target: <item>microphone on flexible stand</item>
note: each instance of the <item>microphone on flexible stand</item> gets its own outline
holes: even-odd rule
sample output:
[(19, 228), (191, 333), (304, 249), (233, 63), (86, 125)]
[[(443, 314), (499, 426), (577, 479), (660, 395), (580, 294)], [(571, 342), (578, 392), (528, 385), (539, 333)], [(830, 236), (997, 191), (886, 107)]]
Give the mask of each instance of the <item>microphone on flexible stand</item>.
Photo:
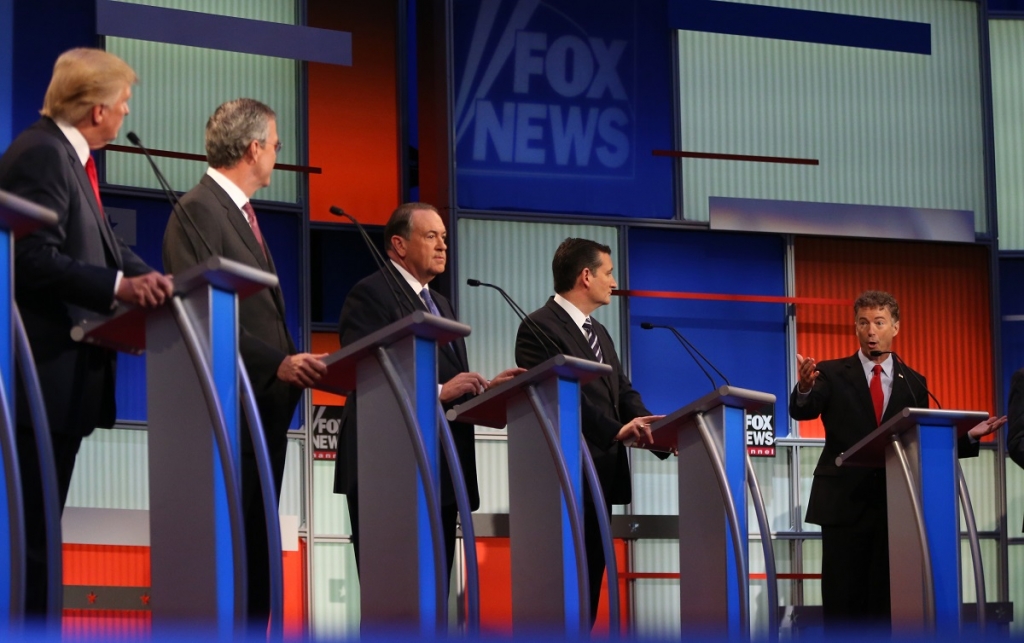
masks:
[(699, 355), (702, 360), (724, 380), (725, 384), (731, 386), (731, 384), (726, 376), (705, 356), (687, 339), (675, 328), (669, 325), (659, 325), (648, 322), (642, 322), (640, 325), (642, 329), (648, 330), (656, 328), (660, 328), (668, 330), (674, 334), (676, 338), (688, 353), (705, 375), (711, 381), (713, 388), (718, 388), (715, 381), (694, 354)]
[[(201, 240), (210, 256), (215, 254), (204, 236), (199, 230), (195, 222), (188, 211), (182, 207), (176, 194), (158, 167), (147, 148), (142, 144), (140, 139), (136, 133), (132, 131), (127, 134), (128, 140), (142, 151), (150, 165), (158, 182), (172, 206), (172, 212), (176, 212), (188, 222), (198, 238)], [(198, 256), (193, 245), (193, 252)]]
[(530, 319), (523, 309), (499, 286), (481, 281), (470, 277), (466, 282), (470, 287), (485, 287), (497, 290), (509, 306), (534, 337), (540, 345), (544, 345), (544, 339), (554, 350), (554, 354), (560, 354), (564, 351), (554, 342), (534, 320)]
[(329, 209), (330, 213), (336, 216), (346, 218), (355, 225), (375, 264), (384, 274), (385, 280), (399, 310), (403, 309), (402, 300), (399, 296), (399, 292), (404, 295), (405, 301), (410, 307), (412, 312), (421, 309), (407, 286), (403, 285), (404, 279), (400, 279), (389, 259), (384, 257), (367, 233), (365, 229), (357, 219), (339, 207), (331, 205)]
[[(912, 375), (916, 381), (931, 399), (935, 401), (938, 409), (943, 408), (936, 397), (930, 392), (924, 382), (913, 370), (909, 368), (901, 357), (895, 351), (882, 351), (874, 350), (869, 353), (870, 357), (875, 358), (884, 355), (892, 355), (895, 361), (900, 367), (901, 375), (905, 371)], [(905, 383), (916, 405), (918, 402), (916, 394), (910, 386), (909, 380)], [(906, 380), (905, 376), (900, 378)]]

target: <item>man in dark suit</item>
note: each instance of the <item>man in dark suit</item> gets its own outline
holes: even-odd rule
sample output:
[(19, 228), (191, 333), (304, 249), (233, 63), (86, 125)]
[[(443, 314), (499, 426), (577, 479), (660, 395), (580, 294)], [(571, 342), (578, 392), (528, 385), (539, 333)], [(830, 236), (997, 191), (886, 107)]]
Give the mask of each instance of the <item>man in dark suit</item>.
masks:
[[(450, 319), (457, 319), (447, 298), (428, 287), (429, 283), (445, 270), (447, 258), (447, 238), (445, 226), (435, 207), (422, 203), (405, 203), (394, 211), (384, 229), (384, 242), (392, 276), (379, 271), (363, 279), (352, 288), (345, 300), (339, 320), (340, 344), (345, 347), (419, 309)], [(489, 381), (478, 372), (470, 372), (464, 339), (460, 338), (438, 348), (438, 380), (441, 384), (439, 398), (446, 409), (451, 407), (506, 381), (523, 371), (517, 368), (507, 369)], [(359, 504), (372, 501), (372, 490), (358, 490), (357, 449), (357, 392), (347, 397), (339, 438), (335, 475), (335, 493), (346, 494), (352, 525), (352, 534), (357, 563), (359, 554)], [(474, 426), (453, 421), (450, 425), (467, 488), (472, 511), (480, 507), (476, 471)], [(440, 473), (442, 519), (449, 574), (454, 560), (457, 511), (454, 492), (447, 463), (442, 456)]]
[[(790, 416), (798, 420), (810, 420), (820, 416), (825, 428), (825, 444), (815, 471), (805, 520), (822, 527), (822, 599), (826, 629), (837, 630), (853, 625), (887, 629), (890, 625), (889, 562), (885, 471), (881, 469), (836, 466), (837, 457), (906, 407), (928, 407), (928, 394), (924, 377), (892, 358), (892, 343), (900, 328), (899, 305), (889, 292), (866, 291), (854, 302), (855, 330), (861, 349), (851, 357), (820, 362), (798, 355), (799, 380), (790, 397)], [(978, 455), (978, 439), (1006, 423), (1004, 418), (991, 418), (972, 428), (960, 443), (959, 452), (963, 458)]]
[[(242, 98), (220, 105), (206, 124), (206, 150), (210, 167), (197, 186), (183, 196), (169, 218), (163, 242), (163, 258), (165, 269), (175, 274), (212, 256), (221, 256), (276, 275), (273, 257), (262, 235), (250, 199), (258, 189), (268, 186), (280, 146), (274, 110), (254, 99)], [(285, 321), (284, 299), (280, 286), (263, 290), (239, 302), (239, 349), (253, 387), (270, 455), (278, 502), (284, 470), (288, 428), (303, 388), (311, 386), (327, 371), (319, 355), (297, 352)], [(249, 576), (248, 617), (255, 623), (265, 625), (269, 612), (269, 562), (262, 494), (247, 425), (242, 426), (242, 488)]]
[[(98, 427), (111, 428), (116, 418), (114, 394), (116, 355), (113, 351), (74, 342), (69, 334), (72, 326), (95, 314), (109, 314), (117, 301), (145, 307), (160, 305), (173, 289), (170, 280), (154, 271), (115, 236), (102, 208), (94, 163), (89, 150), (100, 149), (115, 139), (128, 109), (128, 102), (136, 75), (129, 65), (112, 54), (97, 49), (73, 49), (59, 56), (43, 103), (42, 118), (18, 136), (0, 159), (0, 188), (55, 211), (59, 218), (56, 227), (41, 229), (15, 242), (16, 297), (36, 362), (49, 421), (61, 508), (65, 504), (76, 457), (82, 439)], [(41, 616), (46, 610), (45, 530), (37, 449), (23, 387), (18, 386), (17, 437), (25, 512), (28, 552), (26, 613)]]
[[(623, 371), (612, 340), (606, 329), (590, 316), (597, 308), (610, 303), (613, 290), (617, 287), (609, 247), (590, 240), (569, 238), (559, 246), (552, 262), (555, 296), (528, 317), (543, 331), (543, 341), (525, 322), (519, 326), (516, 343), (516, 363), (521, 367), (532, 368), (558, 353), (603, 362), (612, 367), (612, 374), (583, 385), (581, 392), (582, 432), (593, 459), (606, 502), (605, 511), (610, 514), (612, 504), (628, 504), (631, 500), (631, 481), (627, 448), (635, 442), (640, 444), (651, 441), (650, 422), (663, 417), (651, 414)], [(584, 526), (589, 578), (591, 626), (596, 618), (605, 563), (596, 514), (589, 492), (584, 493)]]
[(1024, 468), (1024, 369), (1020, 369), (1012, 375), (1008, 405), (1008, 419), (1009, 427), (1008, 431), (1007, 450), (1008, 454), (1017, 465)]

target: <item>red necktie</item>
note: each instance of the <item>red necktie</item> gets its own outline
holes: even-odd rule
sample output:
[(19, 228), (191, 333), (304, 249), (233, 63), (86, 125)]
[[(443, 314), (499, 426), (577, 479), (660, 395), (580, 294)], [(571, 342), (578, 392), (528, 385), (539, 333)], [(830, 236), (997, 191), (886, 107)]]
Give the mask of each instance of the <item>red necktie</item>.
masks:
[(95, 197), (100, 209), (100, 213), (105, 216), (100, 196), (100, 192), (97, 173), (95, 163), (91, 154), (86, 162), (85, 167), (86, 172), (91, 184)]
[(264, 255), (265, 259), (267, 258), (266, 250), (263, 239), (256, 217), (254, 210), (249, 202), (246, 202), (242, 207), (242, 209), (246, 214), (249, 223), (256, 239)]
[(884, 401), (884, 394), (882, 388), (881, 375), (882, 369), (881, 365), (877, 364), (873, 366), (873, 376), (871, 379), (869, 388), (876, 416), (876, 421), (880, 426), (883, 413)]

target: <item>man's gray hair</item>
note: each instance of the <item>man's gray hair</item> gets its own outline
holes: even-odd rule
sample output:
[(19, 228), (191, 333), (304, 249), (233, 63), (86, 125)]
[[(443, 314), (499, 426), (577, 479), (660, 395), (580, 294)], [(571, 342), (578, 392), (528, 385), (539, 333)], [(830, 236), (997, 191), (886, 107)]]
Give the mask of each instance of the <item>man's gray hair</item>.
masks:
[(254, 99), (248, 98), (240, 98), (220, 105), (207, 122), (205, 135), (206, 149), (209, 165), (214, 168), (231, 168), (238, 164), (243, 158), (251, 142), (255, 140), (264, 146), (269, 133), (269, 126), (271, 119), (276, 119), (276, 114), (270, 107)]

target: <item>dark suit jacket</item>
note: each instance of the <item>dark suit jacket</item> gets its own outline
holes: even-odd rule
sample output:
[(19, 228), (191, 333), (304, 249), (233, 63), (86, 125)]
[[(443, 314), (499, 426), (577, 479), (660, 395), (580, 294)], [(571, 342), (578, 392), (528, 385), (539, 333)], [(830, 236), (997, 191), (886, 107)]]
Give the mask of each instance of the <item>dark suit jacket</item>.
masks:
[[(114, 397), (116, 353), (71, 340), (70, 328), (87, 318), (110, 313), (114, 303), (114, 288), (118, 270), (130, 277), (153, 271), (115, 235), (100, 208), (84, 168), (69, 141), (52, 120), (44, 117), (18, 136), (0, 159), (0, 188), (57, 212), (58, 226), (41, 229), (15, 242), (16, 297), (37, 365), (52, 432), (85, 437), (97, 427), (112, 427), (116, 416)], [(19, 418), (28, 419), (28, 410), (19, 388)]]
[[(361, 280), (351, 289), (344, 302), (339, 322), (340, 345), (344, 347), (412, 313), (410, 302), (404, 296), (392, 290), (383, 272), (378, 271)], [(335, 492), (349, 494), (357, 487), (357, 392), (347, 397), (339, 438), (335, 475)], [(450, 426), (464, 475), (472, 511), (480, 506), (476, 469), (474, 425), (451, 421)], [(460, 338), (450, 343), (438, 346), (438, 382), (443, 384), (460, 373), (470, 371), (464, 339)], [(446, 460), (441, 456), (441, 504), (455, 505), (455, 497)], [(446, 298), (432, 290), (431, 295), (442, 316), (449, 319), (456, 319), (450, 304)], [(418, 293), (413, 291), (400, 275), (397, 284), (410, 293), (418, 310), (427, 310)], [(446, 409), (468, 400), (469, 395), (445, 404)]]
[[(181, 206), (189, 216), (191, 222), (175, 209), (170, 216), (163, 241), (163, 262), (167, 273), (178, 273), (214, 255), (224, 257), (264, 271), (277, 274), (269, 248), (265, 257), (244, 215), (227, 194), (211, 177), (204, 175), (199, 184), (180, 199)], [(285, 357), (297, 351), (286, 325), (284, 300), (280, 285), (270, 289), (265, 289), (239, 302), (239, 349), (253, 386), (270, 449), (286, 447), (288, 426), (301, 395), (301, 390), (277, 379), (277, 369)]]
[(1008, 405), (1008, 437), (1007, 448), (1009, 456), (1019, 466), (1024, 467), (1024, 368), (1015, 372), (1012, 377)]
[[(819, 375), (804, 405), (799, 407), (797, 388), (792, 391), (789, 406), (791, 416), (798, 420), (812, 420), (820, 415), (825, 429), (825, 445), (815, 470), (806, 516), (807, 522), (825, 526), (850, 525), (859, 520), (868, 506), (886, 504), (884, 470), (858, 467), (839, 467), (834, 463), (837, 457), (877, 428), (873, 406), (866, 377), (858, 355), (817, 363)], [(929, 406), (925, 378), (896, 361), (894, 367), (892, 391), (882, 419), (883, 424), (904, 408)], [(960, 456), (977, 455), (978, 449), (966, 437), (959, 442)]]
[[(600, 344), (605, 363), (612, 367), (611, 375), (599, 378), (584, 385), (581, 391), (581, 410), (582, 432), (592, 455), (606, 501), (611, 504), (628, 504), (631, 500), (631, 481), (626, 446), (613, 438), (623, 426), (634, 418), (651, 414), (623, 372), (613, 341), (604, 326), (591, 318)], [(589, 360), (595, 359), (585, 336), (566, 311), (551, 298), (544, 306), (528, 315), (557, 346), (557, 350), (542, 339), (538, 340), (525, 323), (520, 325), (517, 336), (515, 353), (517, 366), (530, 369), (558, 353)]]

